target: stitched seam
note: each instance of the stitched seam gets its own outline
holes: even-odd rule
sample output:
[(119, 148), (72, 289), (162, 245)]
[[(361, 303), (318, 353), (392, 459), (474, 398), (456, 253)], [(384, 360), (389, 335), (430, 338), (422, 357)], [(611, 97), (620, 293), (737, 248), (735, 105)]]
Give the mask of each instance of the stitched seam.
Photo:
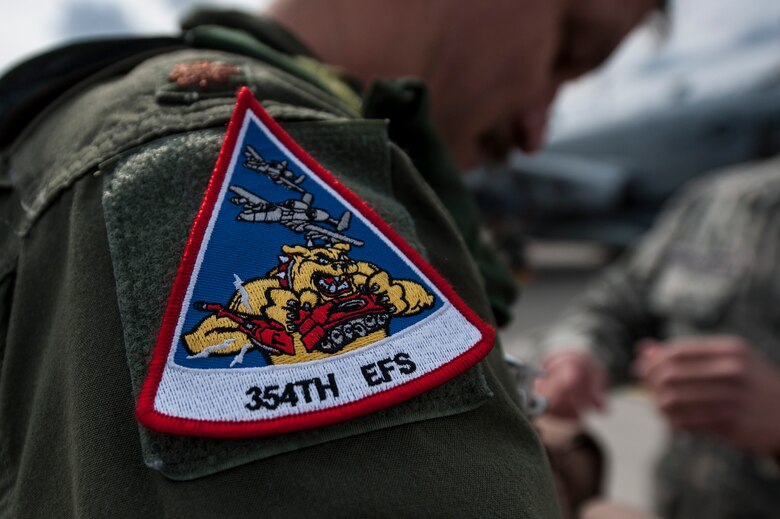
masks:
[[(34, 190), (33, 201), (25, 207), (26, 218), (22, 219), (17, 232), (23, 236), (30, 232), (40, 216), (44, 213), (51, 202), (61, 190), (66, 189), (81, 178), (94, 171), (99, 164), (118, 156), (134, 148), (167, 136), (181, 134), (193, 131), (217, 128), (221, 126), (220, 120), (228, 121), (235, 100), (231, 97), (228, 103), (205, 107), (177, 116), (183, 118), (196, 114), (210, 119), (184, 122), (179, 119), (176, 124), (156, 127), (155, 130), (142, 133), (132, 140), (124, 141), (124, 145), (114, 148), (116, 142), (110, 139), (110, 133), (104, 126), (112, 126), (105, 123), (101, 130), (108, 138), (94, 145), (90, 158), (77, 158), (66, 171), (52, 177), (45, 185)], [(321, 116), (313, 109), (306, 120), (329, 122), (349, 119), (332, 119)], [(281, 111), (292, 105), (276, 102), (268, 109), (272, 114), (275, 109)], [(294, 115), (288, 119), (283, 115), (276, 119), (282, 122), (288, 121), (299, 122), (305, 121)], [(224, 117), (216, 112), (225, 110)], [(135, 126), (132, 122), (126, 126)], [(364, 122), (356, 119), (355, 122)]]
[[(149, 103), (145, 112), (135, 112), (132, 121), (118, 121), (110, 113), (97, 130), (98, 139), (92, 143), (86, 154), (73, 153), (63, 161), (70, 162), (64, 171), (53, 176), (41, 186), (35, 186), (22, 202), (26, 217), (20, 226), (20, 232), (26, 234), (59, 190), (67, 187), (87, 173), (90, 169), (110, 157), (105, 154), (113, 152), (117, 154), (156, 138), (176, 133), (217, 126), (219, 121), (185, 121), (189, 117), (196, 116), (228, 120), (235, 101), (234, 97), (211, 99), (215, 103), (204, 106), (191, 106), (172, 116), (173, 122), (165, 121), (166, 117), (145, 117), (150, 112), (159, 108), (156, 102)], [(333, 106), (334, 100), (339, 102), (334, 110), (344, 118), (355, 118), (356, 114), (346, 108), (340, 100), (297, 77), (269, 65), (248, 60), (245, 56), (224, 52), (199, 52), (198, 55), (229, 56), (247, 70), (247, 83), (255, 89), (262, 80), (269, 81), (269, 87), (279, 86), (288, 88), (291, 95), (297, 95), (314, 103)], [(148, 131), (136, 134), (134, 139), (124, 141), (124, 146), (117, 146), (117, 139), (124, 136), (123, 128), (150, 127)], [(135, 93), (139, 99), (155, 99), (156, 93)], [(55, 168), (57, 164), (43, 164), (41, 169)], [(166, 57), (166, 62), (175, 60), (176, 52)], [(273, 75), (267, 78), (269, 70), (273, 70)], [(186, 56), (194, 50), (180, 53)], [(123, 114), (130, 113), (126, 109)]]
[[(88, 170), (90, 165), (101, 162), (100, 156), (107, 153), (106, 147), (115, 146), (117, 133), (121, 135), (122, 131), (116, 131), (117, 127), (122, 128), (136, 126), (138, 121), (150, 121), (141, 114), (131, 122), (124, 121), (118, 125), (111, 119), (104, 121), (98, 130), (101, 137), (87, 150), (87, 156), (74, 154), (74, 160), (65, 171), (52, 177), (47, 183), (35, 190), (37, 194), (33, 198), (31, 205), (31, 210), (36, 211), (38, 205), (45, 203), (39, 200), (48, 198), (52, 190), (67, 184), (67, 180), (75, 176), (81, 176), (80, 170)], [(154, 117), (154, 123), (148, 123), (154, 130), (141, 133), (137, 138), (127, 142), (126, 146), (110, 150), (118, 153), (148, 141), (176, 131), (189, 131), (203, 126), (206, 121), (187, 122), (179, 120), (172, 124), (167, 124)], [(184, 115), (201, 115), (209, 112), (230, 109), (230, 104), (221, 104), (217, 106), (207, 106)]]

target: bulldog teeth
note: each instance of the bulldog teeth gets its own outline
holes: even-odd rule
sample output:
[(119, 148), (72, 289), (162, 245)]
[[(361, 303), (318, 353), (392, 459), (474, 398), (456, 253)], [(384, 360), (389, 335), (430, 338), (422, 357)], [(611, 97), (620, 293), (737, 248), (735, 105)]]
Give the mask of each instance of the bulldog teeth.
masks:
[(344, 278), (343, 276), (334, 276), (327, 278), (331, 280), (331, 282), (327, 282), (325, 279), (321, 278), (317, 280), (317, 284), (320, 289), (324, 292), (331, 295), (349, 289), (350, 285), (349, 280)]

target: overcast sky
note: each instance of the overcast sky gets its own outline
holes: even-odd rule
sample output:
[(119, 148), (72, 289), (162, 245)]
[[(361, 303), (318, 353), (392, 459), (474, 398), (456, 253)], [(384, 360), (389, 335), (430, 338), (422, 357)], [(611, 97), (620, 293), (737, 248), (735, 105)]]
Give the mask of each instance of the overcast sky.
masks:
[[(563, 135), (647, 110), (748, 88), (772, 79), (777, 82), (780, 77), (780, 0), (672, 0), (672, 21), (670, 33), (663, 39), (650, 29), (636, 32), (601, 72), (591, 75), (565, 89), (556, 106), (551, 127), (554, 135)], [(178, 31), (177, 21), (186, 10), (203, 1), (191, 0), (0, 0), (2, 7), (0, 22), (0, 72), (21, 59), (68, 39), (103, 34), (172, 34)], [(260, 11), (269, 0), (208, 0), (211, 5), (232, 6), (252, 11)]]

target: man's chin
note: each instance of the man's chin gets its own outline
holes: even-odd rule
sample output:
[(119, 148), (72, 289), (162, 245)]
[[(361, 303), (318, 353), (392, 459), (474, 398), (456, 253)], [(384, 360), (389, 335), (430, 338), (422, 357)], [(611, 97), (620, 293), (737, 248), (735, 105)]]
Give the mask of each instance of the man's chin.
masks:
[(477, 138), (458, 145), (451, 146), (451, 152), (460, 170), (465, 171), (482, 166), (500, 165), (505, 163), (510, 153), (514, 148), (515, 144), (511, 138), (509, 132), (491, 131), (484, 133)]
[(515, 119), (511, 125), (511, 136), (516, 146), (526, 153), (534, 153), (540, 150), (544, 144), (545, 136), (547, 126), (549, 107), (549, 102), (527, 112), (522, 116)]
[(484, 165), (495, 165), (505, 163), (510, 152), (514, 148), (514, 143), (509, 132), (496, 129), (485, 133), (481, 135), (477, 142), (478, 158), (478, 162)]

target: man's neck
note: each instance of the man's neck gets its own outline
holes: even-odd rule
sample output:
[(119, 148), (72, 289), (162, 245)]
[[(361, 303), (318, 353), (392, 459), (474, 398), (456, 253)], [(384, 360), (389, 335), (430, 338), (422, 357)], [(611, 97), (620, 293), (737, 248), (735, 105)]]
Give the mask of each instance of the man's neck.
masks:
[[(405, 75), (424, 76), (427, 67), (426, 56), (433, 54), (427, 51), (435, 44), (436, 35), (424, 30), (415, 30), (414, 25), (423, 24), (431, 12), (419, 12), (425, 9), (429, 11), (436, 2), (408, 2), (407, 9), (383, 9), (381, 0), (362, 0), (358, 2), (347, 0), (276, 0), (263, 12), (293, 33), (325, 62), (338, 67), (365, 83), (377, 76), (391, 77)], [(383, 60), (377, 60), (376, 56), (383, 56)]]

